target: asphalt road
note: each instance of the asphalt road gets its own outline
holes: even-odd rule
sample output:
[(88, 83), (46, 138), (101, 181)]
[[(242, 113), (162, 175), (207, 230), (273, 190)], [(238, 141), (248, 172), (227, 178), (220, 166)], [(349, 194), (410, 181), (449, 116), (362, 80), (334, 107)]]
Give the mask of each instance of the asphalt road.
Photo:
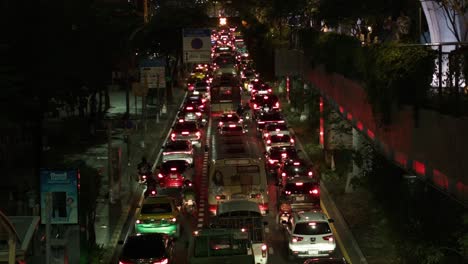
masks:
[[(207, 170), (207, 165), (210, 158), (222, 156), (224, 151), (244, 151), (248, 156), (255, 157), (263, 156), (264, 149), (263, 144), (256, 135), (256, 131), (255, 124), (250, 123), (248, 127), (248, 131), (243, 137), (227, 136), (221, 136), (216, 133), (216, 128), (217, 120), (212, 117), (204, 129), (201, 147), (196, 149), (194, 185), (198, 194), (197, 204), (199, 208), (197, 214), (192, 216), (182, 215), (179, 220), (182, 228), (181, 236), (176, 242), (174, 263), (180, 264), (187, 263), (187, 252), (188, 240), (194, 230), (207, 224), (209, 215), (206, 195), (208, 179)], [(281, 226), (277, 224), (275, 219), (277, 212), (277, 188), (274, 177), (270, 175), (268, 179), (269, 199), (269, 213), (264, 220), (268, 222), (266, 229), (266, 241), (269, 248), (269, 258), (268, 263), (276, 264), (289, 263), (301, 263), (305, 260), (289, 261), (287, 254), (287, 242), (284, 230)], [(141, 204), (142, 198), (135, 200), (128, 218), (124, 226), (120, 240), (124, 241), (126, 237), (134, 232), (135, 212), (138, 204)], [(342, 257), (343, 255), (338, 244), (334, 256), (338, 257)], [(117, 245), (115, 256), (118, 256), (121, 245)], [(118, 259), (114, 259), (112, 263), (118, 263)]]

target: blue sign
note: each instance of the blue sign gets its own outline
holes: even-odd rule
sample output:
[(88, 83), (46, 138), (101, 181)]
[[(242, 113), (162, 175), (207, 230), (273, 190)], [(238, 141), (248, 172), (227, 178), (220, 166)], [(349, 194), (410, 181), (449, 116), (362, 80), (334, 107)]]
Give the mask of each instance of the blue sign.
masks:
[(45, 225), (47, 214), (47, 194), (51, 192), (50, 208), (51, 220), (51, 224), (78, 224), (78, 174), (77, 170), (51, 170), (41, 169), (40, 174), (41, 202), (41, 223)]

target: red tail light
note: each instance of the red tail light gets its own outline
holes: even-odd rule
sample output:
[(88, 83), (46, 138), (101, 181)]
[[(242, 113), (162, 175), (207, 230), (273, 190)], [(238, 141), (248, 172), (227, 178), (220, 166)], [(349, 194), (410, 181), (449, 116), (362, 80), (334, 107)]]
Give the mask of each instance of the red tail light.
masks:
[(165, 259), (161, 259), (163, 260), (153, 262), (153, 264), (168, 264), (168, 260), (166, 257)]
[(140, 220), (136, 220), (136, 224), (140, 224), (142, 222)]
[(271, 144), (271, 140), (267, 140), (266, 144), (267, 142), (267, 144)]
[(294, 139), (291, 138), (290, 141), (292, 143), (296, 142), (294, 140)]
[(301, 164), (298, 162), (295, 162), (292, 164), (296, 166), (299, 165)]
[(262, 257), (266, 257), (267, 253), (267, 245), (263, 244), (261, 247), (262, 253)]
[(276, 163), (277, 162), (279, 161), (275, 160), (269, 159), (269, 163), (272, 164)]
[(141, 177), (145, 180), (147, 177), (148, 176), (144, 175)]
[(201, 135), (201, 133), (200, 132), (196, 132), (196, 135), (199, 139)]
[(281, 177), (285, 177), (286, 175), (286, 173), (284, 171), (281, 175), (283, 176)]
[(198, 116), (199, 116), (203, 115), (199, 112), (196, 112), (197, 117)]
[(265, 122), (263, 121), (258, 121), (258, 124), (265, 124)]
[(272, 89), (268, 89), (268, 92), (271, 93), (272, 91)]
[(223, 122), (219, 122), (219, 126), (222, 126), (224, 123)]
[(309, 191), (309, 194), (318, 195), (319, 194), (319, 190), (317, 189), (313, 189)]
[(187, 131), (185, 131), (180, 134), (184, 135), (188, 135), (190, 133)]
[(257, 109), (258, 107), (258, 105), (256, 104), (254, 104), (254, 108)]
[(268, 137), (269, 135), (269, 133), (264, 133), (264, 137)]
[(279, 103), (278, 101), (275, 105), (276, 108), (279, 108)]
[(311, 170), (309, 173), (308, 171), (308, 176), (313, 176), (313, 172)]
[(158, 178), (163, 178), (163, 175), (160, 173), (158, 173)]
[(293, 236), (292, 238), (292, 242), (295, 243), (296, 243), (301, 241), (305, 238), (297, 236)]
[(303, 186), (303, 182), (296, 182), (295, 185), (298, 186)]
[(171, 139), (174, 139), (176, 136), (176, 134), (174, 133), (171, 134)]
[(178, 168), (172, 168), (169, 170), (174, 171), (178, 170), (176, 169)]
[(324, 236), (323, 239), (329, 241), (329, 242), (333, 242), (334, 240), (333, 236), (331, 235), (327, 236)]
[(235, 128), (237, 126), (233, 124), (230, 124), (229, 127), (231, 128)]
[(152, 192), (151, 190), (151, 195), (156, 195), (156, 191), (154, 189)]
[(185, 108), (188, 110), (193, 110), (193, 107), (190, 106), (190, 107)]

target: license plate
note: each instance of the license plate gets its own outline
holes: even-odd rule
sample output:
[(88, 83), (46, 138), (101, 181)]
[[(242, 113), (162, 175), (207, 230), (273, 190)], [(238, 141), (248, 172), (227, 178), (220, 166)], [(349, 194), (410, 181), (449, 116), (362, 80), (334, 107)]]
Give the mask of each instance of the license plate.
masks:
[(172, 174), (171, 173), (170, 178), (175, 179), (177, 178), (177, 174)]
[(302, 196), (298, 196), (300, 197), (296, 197), (296, 201), (304, 201), (304, 197)]
[(308, 254), (311, 255), (318, 255), (318, 251), (308, 251)]

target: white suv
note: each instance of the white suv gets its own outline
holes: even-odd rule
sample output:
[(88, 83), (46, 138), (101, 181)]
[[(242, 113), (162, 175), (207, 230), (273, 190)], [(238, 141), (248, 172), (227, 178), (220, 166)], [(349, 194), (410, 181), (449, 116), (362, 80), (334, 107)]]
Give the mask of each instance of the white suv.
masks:
[(326, 215), (317, 211), (312, 211), (308, 212), (300, 212), (294, 213), (289, 217), (289, 221), (285, 224), (288, 235), (289, 258), (293, 259), (296, 257), (317, 257), (328, 256), (336, 249), (336, 244), (329, 224), (333, 222), (333, 219), (328, 219)]

